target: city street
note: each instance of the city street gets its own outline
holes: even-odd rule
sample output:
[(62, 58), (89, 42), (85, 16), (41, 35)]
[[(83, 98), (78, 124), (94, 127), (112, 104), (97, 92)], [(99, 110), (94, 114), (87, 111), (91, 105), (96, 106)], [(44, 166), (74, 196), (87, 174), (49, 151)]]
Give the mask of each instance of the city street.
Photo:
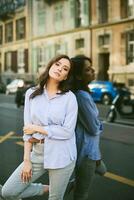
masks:
[[(133, 174), (134, 166), (134, 126), (130, 126), (122, 124), (114, 123), (108, 123), (104, 121), (104, 133), (101, 139), (101, 146), (102, 156), (107, 166), (108, 170), (104, 177), (97, 175), (95, 177), (89, 199), (96, 200), (100, 199), (101, 200), (105, 199), (108, 200), (134, 200), (134, 172)], [(0, 95), (0, 161), (0, 184), (3, 184), (9, 176), (13, 171), (21, 162), (23, 158), (23, 143), (22, 138), (23, 116), (23, 108), (16, 108), (16, 105), (14, 103), (14, 97), (10, 95), (11, 96)], [(37, 197), (29, 198), (26, 200), (47, 200), (47, 197), (41, 196), (43, 197)], [(38, 182), (40, 181), (43, 183), (48, 183), (48, 179), (47, 175), (45, 175), (39, 179)], [(72, 200), (72, 193), (64, 199)], [(99, 106), (100, 112), (104, 114), (104, 110), (103, 107)]]
[[(75, 122), (77, 117), (75, 111), (77, 106), (72, 94), (66, 92), (72, 84), (74, 91), (81, 90), (89, 91), (99, 111), (99, 118), (103, 124), (97, 122), (96, 115), (97, 111), (92, 102), (84, 103), (87, 99), (86, 94), (77, 92), (80, 99), (79, 113), (80, 125), (78, 120), (78, 138), (81, 153), (93, 159), (98, 159), (98, 138), (92, 135), (98, 134), (104, 126), (104, 129), (100, 139), (100, 147), (102, 155), (102, 159), (106, 165), (108, 171), (102, 176), (96, 173), (90, 193), (89, 200), (134, 200), (134, 0), (42, 0), (0, 0), (0, 200), (3, 200), (1, 193), (2, 186), (15, 169), (22, 163), (23, 159), (28, 160), (27, 155), (23, 155), (24, 150), (23, 131), (28, 134), (33, 133), (41, 133), (45, 135), (45, 139), (39, 140), (44, 150), (44, 166), (50, 168), (62, 168), (63, 165), (76, 157), (74, 138), (70, 136), (75, 127)], [(30, 109), (26, 108), (25, 117), (26, 123), (31, 122), (34, 126), (24, 126), (23, 117), (25, 96), (27, 89), (35, 86), (39, 86), (33, 94), (27, 93), (31, 99), (37, 95), (42, 94), (26, 104)], [(74, 187), (70, 190), (69, 183), (65, 195), (64, 200), (73, 200)], [(36, 183), (49, 184), (49, 177), (47, 171), (43, 176), (38, 179)], [(24, 199), (28, 200), (48, 200), (48, 194), (41, 196), (35, 196)], [(24, 168), (22, 178), (27, 181), (28, 174)], [(63, 191), (62, 177), (57, 183), (61, 184)], [(91, 171), (85, 170), (86, 164), (84, 164), (85, 175)], [(9, 192), (13, 200), (16, 200), (14, 196)], [(59, 188), (56, 184), (57, 193), (59, 194)], [(75, 180), (75, 169), (73, 175), (73, 180)], [(88, 125), (86, 120), (92, 121)], [(38, 155), (36, 162), (41, 158)], [(43, 128), (37, 126), (43, 124)], [(102, 164), (99, 168), (104, 168)], [(57, 176), (52, 183), (57, 180)], [(49, 191), (51, 195), (51, 186)], [(81, 185), (79, 190), (81, 193)]]

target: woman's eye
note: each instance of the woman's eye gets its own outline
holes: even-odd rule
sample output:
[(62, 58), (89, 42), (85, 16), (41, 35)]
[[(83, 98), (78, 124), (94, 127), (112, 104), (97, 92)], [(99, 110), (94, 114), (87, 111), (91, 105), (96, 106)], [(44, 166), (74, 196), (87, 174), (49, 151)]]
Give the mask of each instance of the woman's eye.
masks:
[(91, 68), (87, 68), (87, 71), (92, 71), (92, 69)]
[(66, 68), (63, 69), (66, 71), (68, 71), (68, 69)]
[(59, 63), (54, 63), (58, 66), (59, 66)]

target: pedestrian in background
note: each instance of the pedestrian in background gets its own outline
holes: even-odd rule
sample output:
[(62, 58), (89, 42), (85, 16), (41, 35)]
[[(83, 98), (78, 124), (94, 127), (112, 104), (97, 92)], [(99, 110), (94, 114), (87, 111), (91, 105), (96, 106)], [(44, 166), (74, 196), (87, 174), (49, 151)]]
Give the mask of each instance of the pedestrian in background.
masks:
[[(38, 87), (31, 88), (27, 90), (25, 98), (24, 115), (24, 160), (22, 164), (15, 170), (4, 185), (2, 189), (2, 194), (4, 198), (12, 199), (25, 198), (37, 195), (41, 195), (49, 191), (49, 200), (62, 200), (70, 177), (74, 169), (76, 160), (76, 152), (75, 129), (77, 117), (77, 103), (75, 95), (69, 90), (71, 76), (72, 74), (72, 65), (71, 61), (67, 55), (61, 55), (56, 57), (49, 62), (45, 72), (41, 75)], [(31, 183), (44, 174), (46, 170), (48, 170), (49, 178), (49, 186), (46, 186), (40, 183)]]
[[(77, 157), (77, 161), (75, 171), (75, 181), (74, 200), (89, 200), (89, 194), (91, 185), (95, 174), (96, 168), (97, 166), (97, 170), (101, 163), (101, 156), (99, 144), (100, 142), (100, 136), (102, 132), (102, 124), (99, 119), (98, 116), (99, 115), (98, 110), (91, 96), (88, 86), (89, 83), (95, 79), (95, 72), (93, 68), (92, 67), (92, 63), (91, 59), (83, 55), (79, 56), (76, 56), (71, 59), (73, 63), (74, 67), (74, 86), (73, 90), (77, 98), (78, 106), (78, 118), (76, 128), (76, 133), (77, 153), (78, 153)], [(104, 168), (98, 170), (102, 170), (102, 174), (105, 170), (105, 166), (103, 166)]]

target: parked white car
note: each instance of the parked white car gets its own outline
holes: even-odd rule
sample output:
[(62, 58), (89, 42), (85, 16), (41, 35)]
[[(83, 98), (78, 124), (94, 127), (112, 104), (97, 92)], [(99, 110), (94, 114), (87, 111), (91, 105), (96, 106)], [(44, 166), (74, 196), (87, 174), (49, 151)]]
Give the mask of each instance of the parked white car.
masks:
[(23, 87), (24, 85), (24, 80), (20, 79), (16, 79), (14, 80), (9, 84), (6, 86), (6, 94), (12, 93), (16, 93), (18, 87)]

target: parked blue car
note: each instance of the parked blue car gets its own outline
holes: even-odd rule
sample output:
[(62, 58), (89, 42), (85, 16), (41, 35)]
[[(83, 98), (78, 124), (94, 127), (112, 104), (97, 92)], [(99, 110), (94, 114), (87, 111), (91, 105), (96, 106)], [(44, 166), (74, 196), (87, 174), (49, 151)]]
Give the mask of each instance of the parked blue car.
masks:
[(91, 92), (91, 94), (95, 102), (101, 102), (103, 104), (107, 105), (111, 104), (112, 101), (118, 93), (118, 91), (116, 87), (114, 87), (113, 83), (109, 81), (94, 81), (92, 82), (88, 85), (88, 86)]

